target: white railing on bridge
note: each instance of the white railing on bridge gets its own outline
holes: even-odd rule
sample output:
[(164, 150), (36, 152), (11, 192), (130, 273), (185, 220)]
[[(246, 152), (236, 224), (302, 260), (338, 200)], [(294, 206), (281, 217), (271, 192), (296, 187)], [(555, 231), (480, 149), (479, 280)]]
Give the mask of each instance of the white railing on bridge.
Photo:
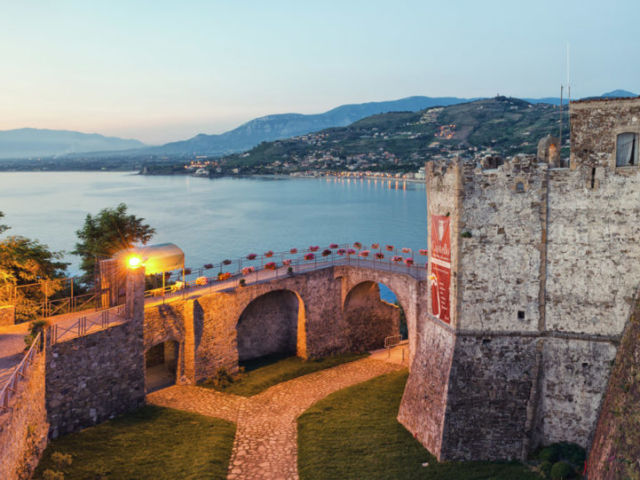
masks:
[(34, 363), (36, 355), (42, 350), (43, 344), (43, 335), (41, 331), (35, 338), (26, 354), (20, 363), (9, 377), (7, 381), (0, 391), (0, 415), (10, 410), (9, 404), (12, 397), (17, 394), (20, 383), (28, 379), (28, 367)]
[[(284, 252), (249, 255), (245, 258), (234, 260), (226, 260), (217, 264), (208, 264), (198, 268), (188, 268), (169, 273), (163, 281), (166, 285), (149, 287), (145, 293), (148, 303), (180, 297), (185, 297), (194, 292), (208, 289), (212, 291), (252, 284), (330, 267), (344, 265), (407, 274), (419, 280), (427, 280), (427, 263), (426, 250), (414, 251), (376, 244), (370, 249), (360, 244), (333, 244), (326, 248), (315, 247), (307, 249), (294, 249)], [(176, 281), (166, 281), (175, 274), (181, 278)], [(162, 276), (157, 274), (152, 280), (159, 282)]]

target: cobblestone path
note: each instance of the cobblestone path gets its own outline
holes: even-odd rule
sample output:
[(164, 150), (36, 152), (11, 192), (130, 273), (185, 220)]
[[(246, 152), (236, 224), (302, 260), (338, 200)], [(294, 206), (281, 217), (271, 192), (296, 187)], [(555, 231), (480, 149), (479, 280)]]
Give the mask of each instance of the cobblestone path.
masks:
[(237, 430), (231, 457), (228, 480), (283, 480), (298, 479), (297, 466), (297, 417), (319, 400), (338, 390), (402, 368), (402, 365), (366, 358), (284, 382), (250, 398), (245, 398), (196, 387), (171, 387), (148, 395), (148, 401), (154, 404), (226, 419), (237, 423)]

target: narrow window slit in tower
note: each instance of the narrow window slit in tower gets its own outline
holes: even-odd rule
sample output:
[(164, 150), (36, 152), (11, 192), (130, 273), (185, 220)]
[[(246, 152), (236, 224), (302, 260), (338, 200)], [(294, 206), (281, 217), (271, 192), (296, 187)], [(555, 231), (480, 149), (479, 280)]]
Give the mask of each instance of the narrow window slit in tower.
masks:
[(592, 168), (591, 181), (591, 189), (594, 189), (595, 187), (595, 183), (596, 167)]

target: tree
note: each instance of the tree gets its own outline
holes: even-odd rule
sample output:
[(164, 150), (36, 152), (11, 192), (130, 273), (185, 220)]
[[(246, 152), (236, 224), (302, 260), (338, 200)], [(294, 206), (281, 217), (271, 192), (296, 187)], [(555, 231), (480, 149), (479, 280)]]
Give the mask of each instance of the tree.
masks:
[(46, 301), (49, 296), (64, 288), (64, 282), (68, 263), (62, 262), (63, 252), (51, 252), (48, 246), (21, 236), (12, 236), (0, 241), (0, 304), (14, 305), (21, 316), (25, 318), (32, 318), (36, 313), (39, 305)]
[(88, 274), (94, 275), (95, 270), (96, 257), (109, 257), (121, 250), (132, 248), (137, 241), (145, 245), (154, 235), (156, 230), (143, 222), (145, 218), (138, 218), (134, 215), (127, 215), (127, 205), (121, 203), (115, 209), (107, 207), (94, 216), (88, 214), (82, 228), (75, 231), (80, 241), (76, 243), (75, 250), (71, 253), (81, 257), (81, 268)]
[[(0, 224), (0, 234), (1, 234), (8, 230), (9, 228), (11, 228), (6, 225)], [(1, 210), (0, 213), (0, 218), (1, 220), (3, 216), (4, 218), (4, 214)]]

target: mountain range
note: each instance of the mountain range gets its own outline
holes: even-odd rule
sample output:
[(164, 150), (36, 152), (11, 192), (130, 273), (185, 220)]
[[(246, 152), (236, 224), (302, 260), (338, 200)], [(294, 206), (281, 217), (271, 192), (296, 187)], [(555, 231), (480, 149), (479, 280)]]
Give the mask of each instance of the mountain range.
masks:
[(137, 140), (103, 136), (95, 133), (89, 134), (72, 131), (25, 128), (20, 129), (0, 131), (0, 159), (17, 158), (47, 157), (94, 151), (119, 151), (143, 148), (145, 144)]
[[(116, 155), (130, 157), (155, 156), (185, 157), (195, 155), (222, 156), (248, 150), (263, 142), (289, 138), (333, 127), (344, 127), (372, 115), (391, 112), (417, 112), (431, 107), (456, 105), (477, 100), (465, 98), (414, 96), (392, 101), (343, 105), (323, 113), (308, 115), (291, 113), (271, 115), (254, 119), (228, 132), (217, 135), (200, 134), (188, 140), (169, 143), (161, 146), (147, 146), (136, 140), (126, 140), (115, 137), (107, 137), (97, 134), (86, 134), (72, 131), (44, 130), (25, 128), (16, 130), (0, 131), (0, 158), (67, 157), (103, 157)], [(622, 90), (616, 90), (604, 94), (600, 98), (625, 97), (634, 97), (638, 95)], [(560, 98), (551, 97), (539, 99), (522, 99), (534, 104), (542, 103), (559, 104)]]

